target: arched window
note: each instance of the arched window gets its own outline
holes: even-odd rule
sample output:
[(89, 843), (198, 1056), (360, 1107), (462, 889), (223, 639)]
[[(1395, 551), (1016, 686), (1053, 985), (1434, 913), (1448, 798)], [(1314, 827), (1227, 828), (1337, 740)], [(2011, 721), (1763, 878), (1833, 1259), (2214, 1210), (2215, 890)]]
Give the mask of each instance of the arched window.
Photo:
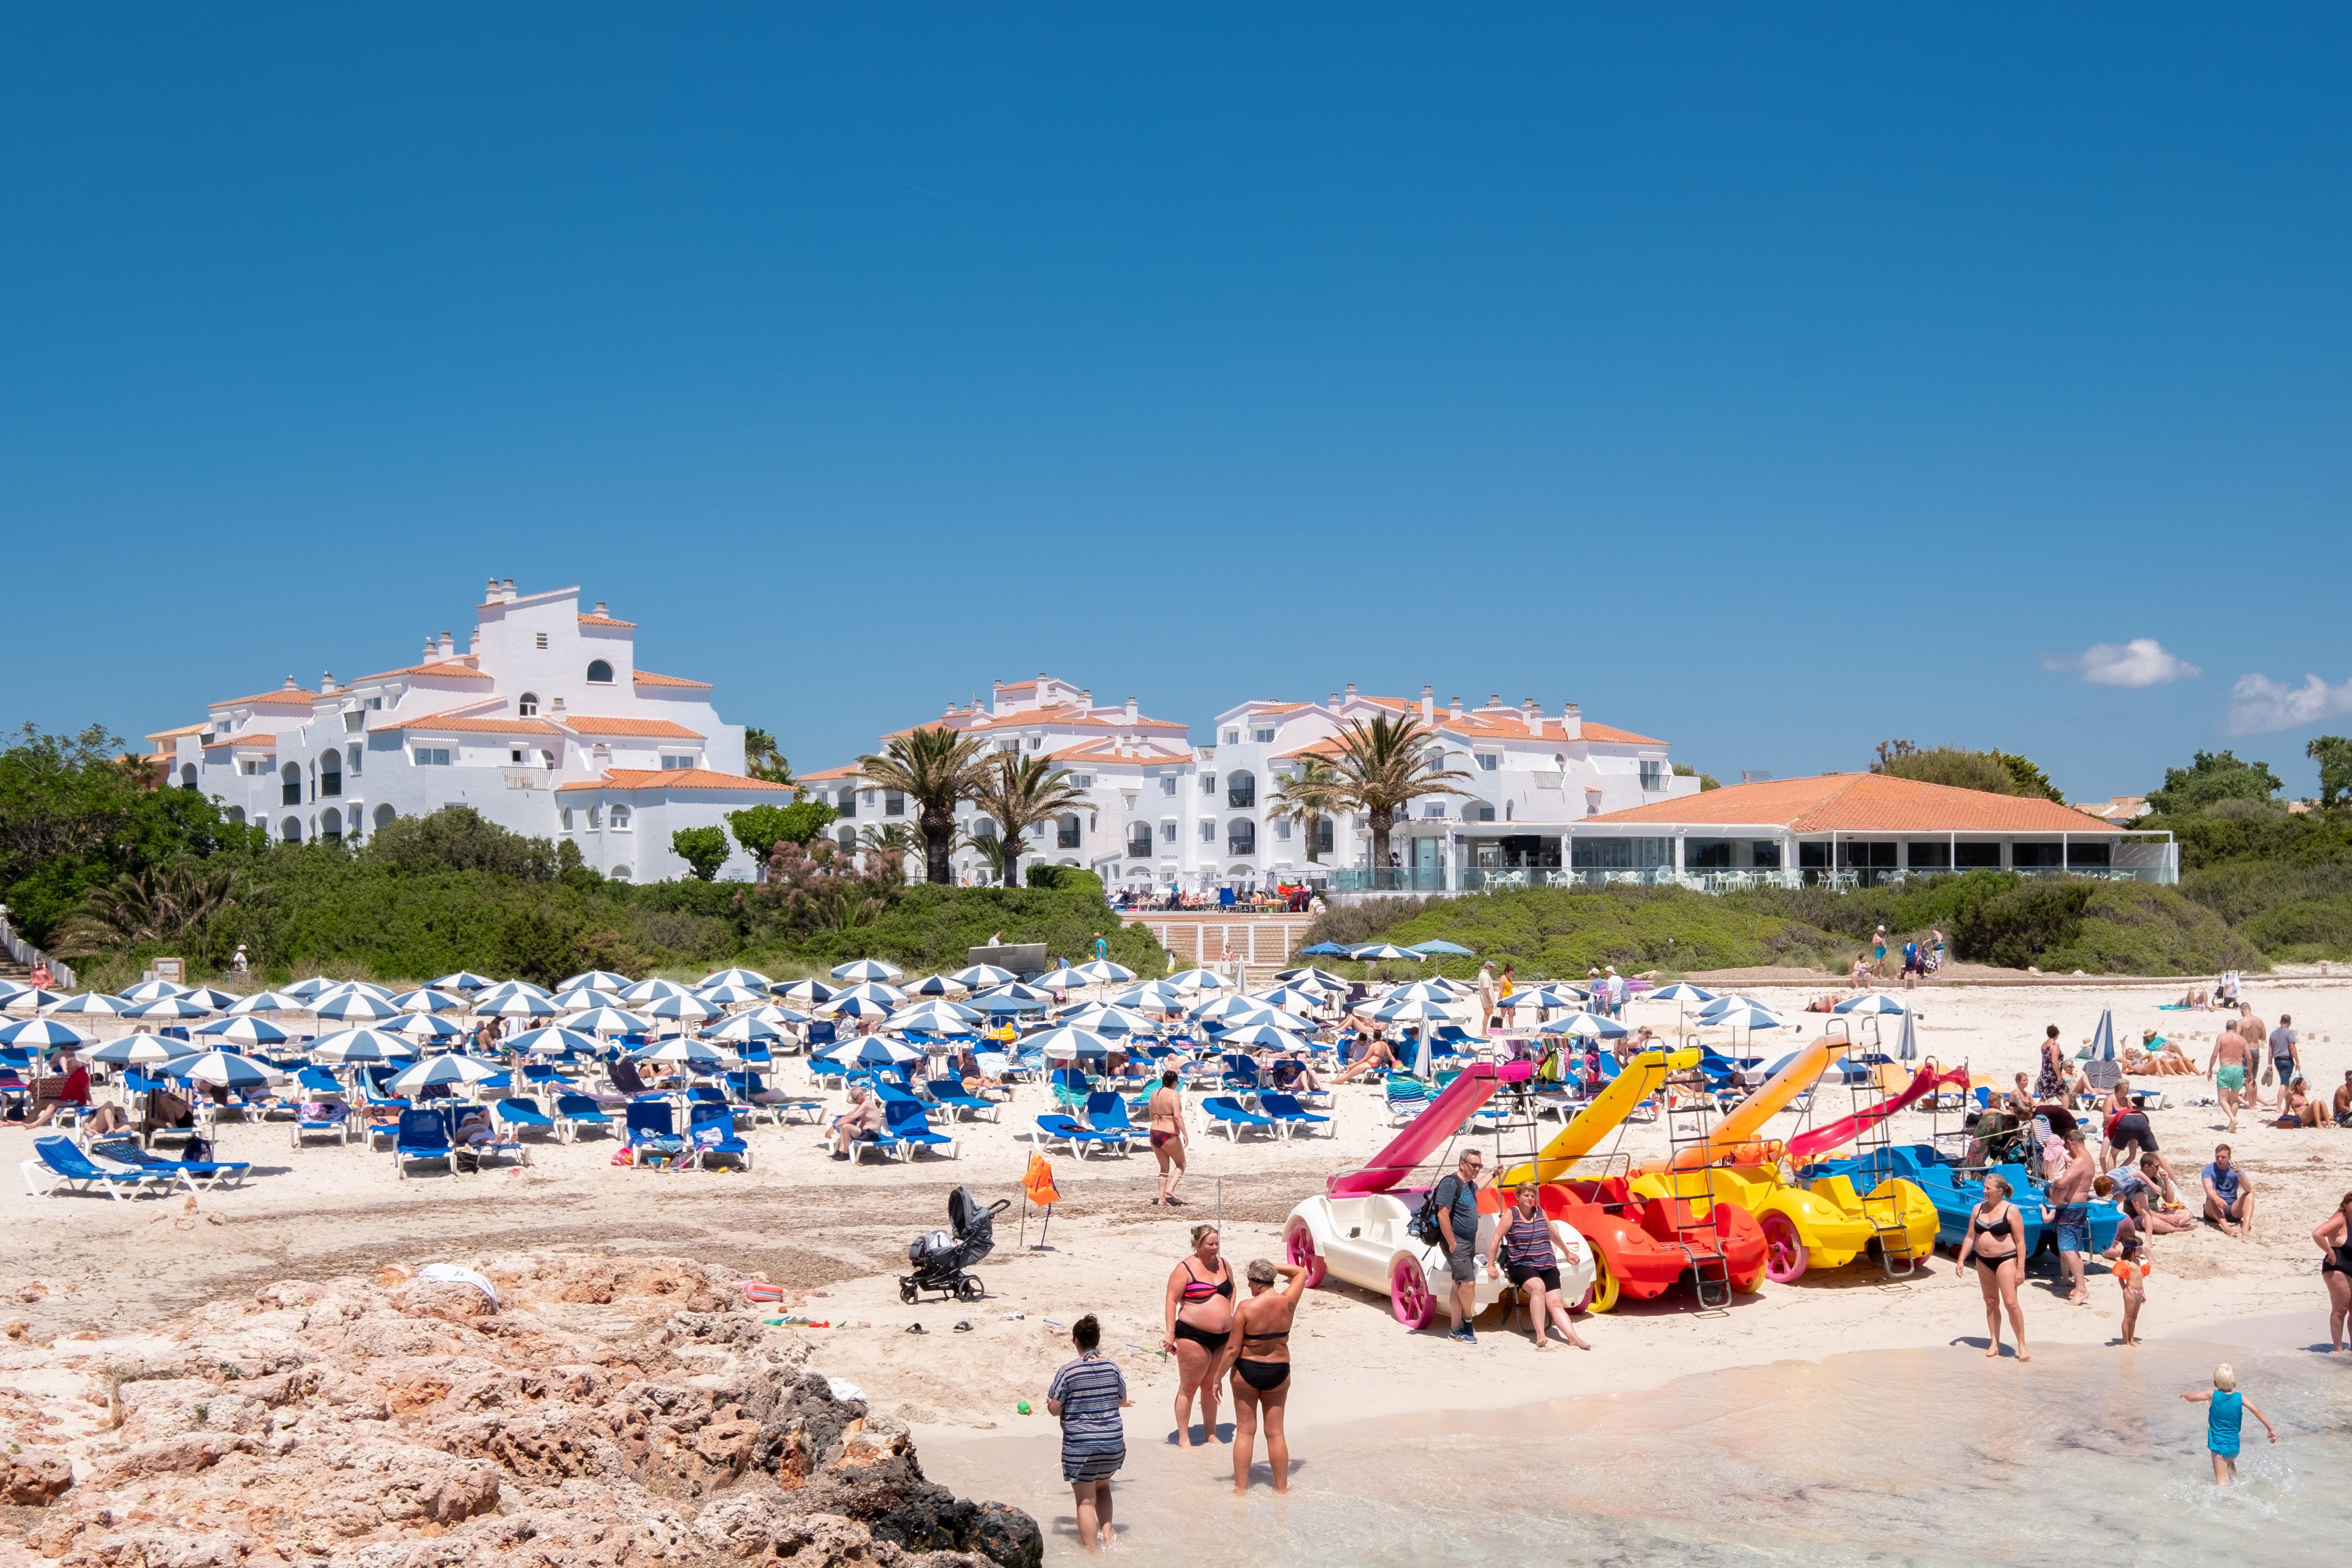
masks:
[(835, 837), (835, 841), (839, 848), (845, 852), (854, 852), (857, 845), (857, 837), (856, 830), (849, 828), (842, 828)]
[(631, 881), (631, 868), (626, 864), (614, 867), (608, 875), (611, 879), (622, 882)]
[[(535, 692), (524, 692), (518, 700), (518, 714), (523, 717), (533, 717), (539, 712), (540, 700)], [(594, 680), (593, 667), (592, 666), (590, 679)], [(605, 678), (609, 680), (609, 668)]]
[(382, 804), (373, 809), (373, 827), (380, 832), (395, 819), (396, 814), (394, 807), (388, 804)]
[(321, 754), (319, 760), (320, 794), (322, 798), (338, 797), (341, 795), (341, 761), (340, 750), (329, 750)]
[(1254, 807), (1255, 801), (1255, 783), (1254, 773), (1246, 770), (1234, 770), (1227, 774), (1227, 794), (1229, 809), (1246, 809)]
[(318, 830), (319, 837), (329, 843), (340, 843), (342, 836), (341, 827), (341, 815), (339, 808), (330, 807), (320, 816)]
[(1062, 849), (1079, 848), (1082, 841), (1079, 819), (1075, 813), (1062, 815), (1057, 821), (1057, 834), (1056, 847)]
[(602, 659), (590, 661), (586, 672), (586, 681), (591, 684), (610, 685), (614, 680), (614, 671), (609, 662)]
[(1129, 824), (1128, 831), (1128, 853), (1131, 858), (1148, 859), (1153, 853), (1153, 837), (1151, 826), (1148, 823)]
[(180, 779), (181, 788), (193, 791), (198, 788), (198, 776), (196, 768), (192, 764), (183, 765), (180, 771)]
[[(281, 784), (281, 805), (297, 805), (302, 803), (302, 772), (299, 763), (289, 761), (280, 769)], [(294, 840), (299, 842), (299, 823)]]
[(612, 807), (611, 817), (611, 827), (616, 831), (625, 831), (629, 829), (631, 825), (631, 808), (624, 804), (616, 804)]
[(1246, 818), (1234, 818), (1228, 823), (1227, 832), (1228, 853), (1236, 856), (1247, 856), (1255, 854), (1255, 826), (1253, 820)]
[(241, 826), (247, 822), (246, 810), (240, 806), (229, 806), (224, 814), (227, 821)]
[(348, 835), (355, 840), (362, 837), (363, 826), (363, 820), (362, 808), (356, 805), (348, 808), (346, 829)]
[(968, 830), (971, 837), (982, 839), (992, 839), (998, 836), (997, 825), (991, 816), (974, 816)]
[(591, 804), (587, 809), (587, 822), (589, 829), (593, 831), (601, 830), (604, 825), (602, 805), (597, 804)]
[(568, 833), (573, 830), (573, 815), (572, 808), (567, 805), (560, 808), (560, 826), (562, 832)]
[(284, 818), (280, 826), (281, 840), (288, 844), (299, 844), (302, 839), (301, 824), (299, 817), (289, 815)]

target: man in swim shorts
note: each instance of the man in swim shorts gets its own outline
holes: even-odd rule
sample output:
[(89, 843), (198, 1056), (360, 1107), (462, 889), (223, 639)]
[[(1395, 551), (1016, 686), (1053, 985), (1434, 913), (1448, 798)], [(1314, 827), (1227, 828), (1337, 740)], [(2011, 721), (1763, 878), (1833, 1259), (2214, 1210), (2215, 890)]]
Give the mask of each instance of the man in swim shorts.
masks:
[(2233, 1163), (2231, 1146), (2225, 1143), (2217, 1145), (2213, 1161), (2200, 1173), (2204, 1197), (2203, 1216), (2232, 1237), (2250, 1237), (2254, 1191), (2250, 1177)]
[(2096, 1172), (2081, 1128), (2070, 1128), (2064, 1135), (2067, 1157), (2063, 1168), (2049, 1182), (2048, 1189), (2061, 1266), (2070, 1285), (2069, 1300), (2080, 1303), (2088, 1302), (2085, 1258), (2089, 1237), (2088, 1205)]
[(2235, 1133), (2242, 1098), (2246, 1086), (2247, 1045), (2232, 1026), (2224, 1026), (2209, 1058), (2207, 1074), (2216, 1085), (2218, 1098), (2227, 1116), (2229, 1131)]

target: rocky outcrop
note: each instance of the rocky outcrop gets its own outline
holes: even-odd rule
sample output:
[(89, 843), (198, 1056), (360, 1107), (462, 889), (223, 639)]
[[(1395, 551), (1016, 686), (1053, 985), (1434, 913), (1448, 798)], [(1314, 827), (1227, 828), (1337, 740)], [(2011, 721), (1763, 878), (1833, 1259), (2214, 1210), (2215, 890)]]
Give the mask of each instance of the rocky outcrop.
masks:
[(496, 1302), (472, 1285), (417, 1282), (392, 1268), (372, 1279), (279, 1282), (246, 1303), (206, 1308), (136, 1342), (63, 1341), (45, 1348), (9, 1347), (0, 1379), (41, 1390), (0, 1409), (21, 1436), (5, 1456), (5, 1501), (19, 1505), (20, 1542), (0, 1541), (0, 1566), (57, 1560), (70, 1568), (146, 1568), (347, 1563), (368, 1568), (620, 1568), (786, 1563), (803, 1568), (1035, 1568), (1043, 1552), (1038, 1525), (1021, 1510), (959, 1499), (925, 1479), (905, 1430), (835, 1396), (798, 1337), (733, 1304), (733, 1280), (678, 1260), (537, 1255), (472, 1262), (497, 1288)]

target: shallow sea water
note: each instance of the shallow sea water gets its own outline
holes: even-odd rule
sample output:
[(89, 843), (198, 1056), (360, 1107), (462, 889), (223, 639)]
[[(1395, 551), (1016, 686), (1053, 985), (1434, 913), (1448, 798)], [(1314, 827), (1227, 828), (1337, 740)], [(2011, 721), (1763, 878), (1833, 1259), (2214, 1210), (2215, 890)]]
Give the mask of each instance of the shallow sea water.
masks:
[[(1497, 1412), (1452, 1413), (1312, 1427), (1294, 1441), (1292, 1493), (1273, 1495), (1263, 1456), (1250, 1497), (1231, 1496), (1228, 1449), (1186, 1455), (1141, 1436), (1168, 1429), (1157, 1408), (1130, 1411), (1129, 1460), (1115, 1490), (1122, 1560), (1202, 1568), (1264, 1563), (1486, 1564), (2041, 1564), (2065, 1562), (2239, 1565), (2339, 1562), (2352, 1554), (2352, 1357), (2314, 1353), (2307, 1316), (2119, 1348), (2045, 1347), (2030, 1364), (1986, 1362), (1978, 1347), (1869, 1352), (1706, 1374), (1645, 1393), (1565, 1399)], [(1034, 1435), (926, 1447), (926, 1471), (958, 1491), (1024, 1506), (1045, 1525), (1049, 1564), (1081, 1560), (1052, 1427)], [(2238, 1489), (2215, 1489), (2204, 1447), (2204, 1407), (2182, 1402), (2225, 1359), (2281, 1431), (2273, 1447), (2250, 1413)]]

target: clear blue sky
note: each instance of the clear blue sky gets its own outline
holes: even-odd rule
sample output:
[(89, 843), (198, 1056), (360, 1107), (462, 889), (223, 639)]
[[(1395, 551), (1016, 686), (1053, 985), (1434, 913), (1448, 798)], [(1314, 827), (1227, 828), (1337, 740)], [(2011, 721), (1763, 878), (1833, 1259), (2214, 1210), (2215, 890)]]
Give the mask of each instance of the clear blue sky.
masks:
[(2078, 796), (2145, 788), (2195, 748), (2234, 744), (2309, 789), (2308, 735), (2352, 731), (2347, 320), (2352, 14), (2342, 7), (1594, 8), (528, 6), (14, 6), (0, 16), (1, 720), (142, 731), (194, 719), (204, 700), (402, 662), (431, 630), (464, 630), (485, 576), (583, 588), (637, 622), (646, 666), (718, 681), (722, 712), (773, 729), (803, 767), (842, 762), (882, 731), (1044, 668), (1196, 727), (1234, 700), (1364, 689), (1572, 700), (1720, 775), (1859, 766), (1884, 736), (2024, 751)]

